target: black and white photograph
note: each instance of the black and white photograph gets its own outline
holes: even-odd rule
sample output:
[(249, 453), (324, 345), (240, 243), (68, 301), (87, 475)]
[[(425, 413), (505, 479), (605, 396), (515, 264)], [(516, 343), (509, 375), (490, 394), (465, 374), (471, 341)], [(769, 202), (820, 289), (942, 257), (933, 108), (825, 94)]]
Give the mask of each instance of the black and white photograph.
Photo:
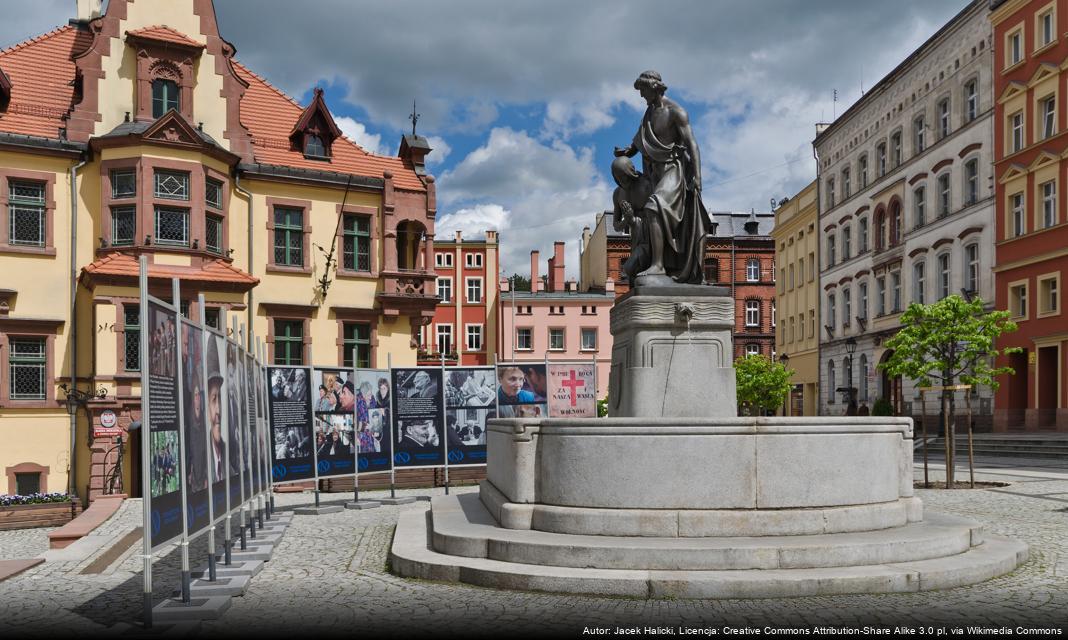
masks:
[(408, 419), (399, 421), (399, 430), (402, 435), (398, 448), (409, 449), (424, 449), (431, 450), (440, 446), (441, 441), (440, 436), (434, 420), (430, 419)]
[(397, 396), (398, 400), (413, 399), (434, 399), (438, 397), (440, 386), (440, 371), (436, 369), (405, 369), (400, 371), (397, 380)]
[[(292, 482), (316, 477), (314, 459), (315, 452), (314, 415), (311, 396), (306, 385), (312, 376), (311, 369), (304, 367), (267, 367), (266, 382), (269, 387), (267, 391), (267, 410), (268, 422), (271, 426), (271, 475), (275, 483)], [(304, 392), (294, 392), (293, 388), (303, 388)]]
[(206, 390), (203, 378), (204, 358), (202, 340), (202, 329), (183, 319), (181, 325), (183, 431), (185, 455), (184, 478), (188, 531), (192, 536), (210, 524), (211, 516), (208, 492), (209, 475), (207, 447), (207, 423)]
[(231, 507), (241, 504), (247, 499), (242, 482), (242, 476), (246, 468), (246, 453), (248, 444), (245, 437), (244, 420), (245, 405), (243, 397), (244, 387), (240, 364), (239, 348), (233, 341), (227, 341), (227, 416), (229, 439), (230, 489)]
[(445, 373), (446, 393), (447, 458), (449, 466), (479, 465), (487, 463), (486, 434), (487, 419), (497, 417), (498, 395), (495, 367), (447, 368)]
[(442, 382), (443, 371), (439, 368), (401, 368), (392, 370), (393, 384), (395, 394), (393, 424), (395, 442), (394, 467), (414, 467), (443, 466), (445, 462), (444, 401)]
[(449, 440), (448, 442), (450, 453), (457, 447), (463, 448), (481, 446), (486, 445), (486, 422), (491, 416), (491, 409), (477, 408), (465, 408), (455, 409), (449, 408), (446, 413)]
[(148, 353), (148, 380), (150, 440), (151, 448), (148, 465), (152, 488), (151, 506), (153, 527), (150, 534), (152, 546), (156, 548), (181, 534), (183, 526), (181, 493), (182, 473), (186, 463), (181, 460), (181, 428), (179, 408), (183, 400), (179, 397), (178, 362), (180, 356), (178, 348), (179, 331), (177, 313), (150, 300), (147, 311), (147, 326), (154, 328), (149, 338)]
[(283, 427), (274, 427), (274, 456), (276, 460), (295, 460), (308, 458), (312, 456), (312, 441), (310, 436), (303, 428), (296, 426)]
[(225, 352), (225, 341), (223, 337), (207, 331), (207, 346), (205, 362), (206, 392), (206, 414), (209, 430), (207, 452), (207, 459), (213, 499), (212, 518), (217, 519), (228, 511), (225, 481), (228, 474), (227, 449), (228, 435), (224, 420), (226, 405), (224, 363), (221, 357)]
[(446, 406), (453, 407), (488, 407), (494, 404), (496, 393), (496, 382), (494, 378), (494, 370), (491, 366), (486, 368), (472, 368), (447, 370), (445, 377)]
[(281, 368), (275, 368), (271, 376), (271, 398), (278, 401), (291, 402), (303, 402), (308, 396), (308, 374), (306, 369), (302, 368), (285, 369)]

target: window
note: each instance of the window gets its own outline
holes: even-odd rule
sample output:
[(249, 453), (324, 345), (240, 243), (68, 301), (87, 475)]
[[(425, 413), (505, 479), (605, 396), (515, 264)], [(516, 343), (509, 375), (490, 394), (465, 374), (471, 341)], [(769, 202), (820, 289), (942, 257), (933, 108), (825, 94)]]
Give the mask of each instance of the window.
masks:
[(950, 187), (950, 176), (949, 172), (945, 172), (937, 178), (938, 197), (938, 218), (947, 216), (950, 212), (950, 198), (951, 194)]
[(760, 345), (752, 343), (746, 345), (745, 350), (747, 357), (760, 355)]
[(815, 310), (809, 309), (809, 323), (810, 327), (809, 338), (816, 338), (816, 323)]
[(152, 80), (151, 86), (152, 90), (152, 118), (157, 119), (166, 113), (171, 110), (179, 110), (179, 89), (177, 83), (172, 80), (160, 79)]
[(189, 200), (189, 173), (158, 170), (154, 172), (154, 194), (156, 198), (164, 199), (185, 200)]
[(885, 281), (885, 277), (881, 276), (876, 279), (877, 286), (876, 299), (876, 316), (880, 316), (885, 315), (886, 310), (885, 307), (885, 296), (886, 290)]
[(221, 313), (220, 308), (214, 307), (209, 307), (205, 309), (205, 325), (217, 330), (221, 329), (220, 319)]
[(205, 183), (205, 201), (208, 206), (218, 209), (222, 209), (222, 182), (208, 178)]
[(112, 199), (118, 199), (136, 197), (136, 172), (133, 170), (119, 170), (110, 172), (110, 178), (112, 194)]
[(1054, 17), (1053, 10), (1051, 9), (1040, 15), (1038, 19), (1039, 27), (1039, 48), (1051, 43), (1055, 36)]
[(1010, 310), (1014, 317), (1026, 319), (1028, 314), (1027, 285), (1026, 281), (1018, 283), (1014, 283), (1009, 286)]
[(757, 300), (747, 300), (745, 304), (745, 321), (746, 327), (760, 327), (760, 302)]
[(852, 309), (852, 301), (851, 288), (847, 287), (842, 290), (842, 323), (843, 327), (848, 327), (851, 325)]
[(795, 285), (795, 269), (794, 265), (789, 265), (789, 289), (793, 289)]
[(890, 246), (896, 246), (901, 242), (902, 226), (902, 216), (901, 205), (895, 201), (891, 206), (891, 223), (890, 230), (891, 234), (890, 241)]
[(560, 351), (565, 349), (564, 330), (563, 328), (550, 328), (548, 333), (549, 343), (549, 350), (554, 351)]
[(965, 84), (964, 92), (965, 100), (965, 122), (971, 122), (978, 116), (978, 79), (973, 79)]
[(223, 218), (212, 215), (206, 215), (205, 242), (208, 251), (218, 254), (222, 254), (222, 230)]
[(466, 299), (468, 303), (476, 304), (482, 302), (482, 278), (466, 278), (466, 291), (467, 295)]
[(950, 259), (948, 253), (943, 253), (937, 257), (938, 273), (939, 299), (944, 299), (950, 295)]
[(705, 280), (710, 283), (715, 283), (719, 281), (719, 264), (717, 259), (713, 258), (706, 258), (704, 262)]
[(913, 190), (914, 214), (914, 228), (922, 227), (925, 223), (925, 202), (926, 198), (924, 185)]
[(46, 380), (46, 351), (45, 338), (27, 338), (12, 338), (10, 345), (9, 363), (10, 399), (15, 400), (44, 400), (46, 396), (45, 384)]
[(304, 142), (304, 155), (316, 158), (327, 158), (328, 154), (323, 140), (319, 136), (306, 132)]
[(111, 238), (111, 244), (114, 246), (128, 246), (134, 243), (136, 231), (136, 209), (133, 205), (132, 206), (116, 207), (111, 208), (112, 229)]
[(979, 266), (979, 251), (978, 244), (973, 243), (966, 246), (964, 254), (966, 274), (965, 285), (965, 290), (973, 294), (978, 292)]
[(532, 350), (532, 336), (530, 328), (517, 328), (516, 332), (516, 349), (521, 350)]
[(1042, 228), (1048, 228), (1056, 225), (1056, 186), (1055, 181), (1049, 181), (1041, 184), (1042, 198)]
[(452, 290), (452, 278), (440, 277), (437, 280), (437, 297), (441, 299), (441, 303), (447, 303), (451, 302)]
[[(349, 368), (355, 367), (362, 368), (367, 368), (371, 366), (371, 331), (370, 324), (366, 323), (345, 322), (342, 326), (343, 335), (342, 358), (342, 366)], [(355, 349), (355, 362), (352, 358)]]
[(891, 159), (892, 167), (896, 168), (901, 164), (902, 158), (902, 133), (899, 131), (891, 135)]
[(15, 479), (15, 490), (18, 495), (29, 495), (39, 493), (41, 489), (41, 478), (42, 474), (39, 472), (33, 472), (31, 473), (14, 473)]
[(437, 252), (435, 255), (435, 267), (453, 267), (453, 254), (450, 252)]
[(581, 350), (586, 351), (593, 351), (597, 349), (597, 328), (581, 328)]
[(867, 401), (869, 398), (869, 390), (867, 374), (867, 358), (866, 354), (861, 354), (859, 361), (859, 371), (860, 385), (859, 394), (861, 401)]
[(1023, 124), (1023, 112), (1019, 111), (1010, 116), (1011, 143), (1010, 147), (1012, 152), (1020, 151), (1024, 147)]
[(1053, 315), (1059, 313), (1059, 301), (1058, 297), (1059, 285), (1059, 274), (1050, 274), (1037, 277), (1039, 303), (1038, 316)]
[(880, 143), (876, 148), (876, 169), (878, 178), (886, 174), (886, 143)]
[(1055, 133), (1056, 103), (1055, 96), (1048, 96), (1040, 101), (1039, 109), (1041, 116), (1041, 136), (1043, 139), (1051, 137)]
[(948, 136), (950, 132), (950, 100), (947, 98), (938, 103), (938, 118), (939, 139), (944, 138)]
[(775, 327), (777, 323), (776, 310), (776, 305), (775, 301), (771, 301), (771, 327)]
[(483, 325), (466, 325), (466, 351), (482, 351), (482, 337)]
[(367, 272), (371, 271), (370, 256), (371, 246), (370, 227), (370, 217), (346, 213), (343, 223), (343, 268), (350, 271), (358, 271)]
[(140, 309), (138, 304), (123, 304), (123, 343), (124, 371), (140, 371)]
[(280, 207), (274, 207), (274, 263), (278, 265), (300, 267), (304, 267), (303, 244), (303, 210)]
[(859, 156), (858, 163), (858, 177), (860, 188), (862, 189), (867, 187), (868, 180), (867, 179), (868, 159), (866, 154)]
[(868, 234), (868, 218), (863, 218), (859, 220), (858, 237), (859, 253), (867, 252), (869, 247)]
[(828, 208), (833, 208), (835, 204), (835, 188), (834, 179), (830, 178), (827, 182), (827, 196)]
[(914, 153), (918, 154), (923, 152), (925, 148), (925, 134), (926, 124), (924, 115), (919, 115), (913, 122)]
[(452, 353), (452, 325), (438, 324), (436, 330), (436, 345), (439, 353)]
[(836, 297), (833, 293), (829, 293), (827, 297), (827, 326), (833, 329), (836, 325), (837, 318), (836, 301)]
[(41, 183), (9, 181), (9, 243), (13, 245), (41, 247), (45, 247), (46, 233), (45, 208), (45, 186)]
[(842, 240), (842, 260), (845, 261), (850, 259), (851, 255), (851, 237), (850, 228), (848, 225), (843, 227), (841, 232)]
[(885, 212), (879, 211), (876, 215), (876, 249), (881, 251), (886, 248), (887, 234)]
[(858, 317), (866, 321), (868, 318), (868, 286), (867, 282), (864, 282), (859, 285), (858, 316)]
[(155, 238), (157, 243), (173, 245), (188, 246), (189, 242), (189, 213), (187, 209), (156, 206), (155, 211)]
[(832, 231), (827, 237), (827, 267), (830, 268), (836, 264), (836, 245), (834, 233)]
[(901, 280), (899, 271), (895, 271), (891, 273), (892, 312), (896, 313), (901, 311)]
[(758, 259), (748, 259), (746, 265), (746, 279), (750, 282), (757, 282), (760, 278), (760, 267)]
[(925, 304), (925, 262), (921, 260), (913, 265), (913, 302), (921, 304)]
[(1024, 220), (1025, 222), (1024, 203), (1024, 198), (1023, 193), (1016, 193), (1011, 196), (1011, 221), (1013, 238), (1023, 235), (1025, 232)]
[(1013, 33), (1008, 36), (1008, 44), (1006, 53), (1008, 57), (1007, 66), (1011, 66), (1022, 61), (1022, 29)]
[(465, 266), (468, 268), (482, 268), (483, 264), (483, 255), (480, 253), (467, 253), (465, 256)]
[(300, 320), (274, 320), (274, 365), (304, 365), (303, 328), (304, 323)]
[(979, 184), (978, 177), (978, 160), (973, 158), (965, 163), (964, 168), (964, 184), (965, 206), (974, 204), (979, 200), (978, 193)]
[(842, 187), (843, 199), (848, 199), (851, 195), (850, 172), (849, 166), (842, 169)]
[(827, 368), (828, 372), (828, 397), (827, 404), (834, 404), (836, 389), (836, 381), (835, 362), (832, 360), (828, 360)]

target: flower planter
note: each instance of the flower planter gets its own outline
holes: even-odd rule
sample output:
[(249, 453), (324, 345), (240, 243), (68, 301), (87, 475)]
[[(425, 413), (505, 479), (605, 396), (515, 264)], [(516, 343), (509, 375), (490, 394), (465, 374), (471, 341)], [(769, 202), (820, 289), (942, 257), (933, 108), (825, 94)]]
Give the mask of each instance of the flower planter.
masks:
[(71, 502), (64, 502), (6, 506), (0, 507), (0, 530), (6, 530), (39, 527), (54, 527), (61, 526), (69, 522), (81, 511), (80, 505), (77, 501)]

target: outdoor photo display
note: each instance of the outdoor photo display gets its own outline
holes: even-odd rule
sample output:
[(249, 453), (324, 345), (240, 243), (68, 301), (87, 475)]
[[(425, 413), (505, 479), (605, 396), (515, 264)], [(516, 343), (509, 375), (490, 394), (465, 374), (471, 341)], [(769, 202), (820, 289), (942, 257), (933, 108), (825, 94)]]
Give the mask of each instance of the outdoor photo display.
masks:
[(261, 363), (257, 361), (255, 383), (257, 402), (258, 427), (257, 434), (261, 461), (260, 466), (261, 480), (264, 491), (268, 489), (270, 480), (269, 473), (269, 465), (270, 459), (268, 439), (268, 432), (269, 426), (266, 419), (264, 409), (266, 402), (266, 383), (264, 375), (264, 369)]
[(498, 386), (497, 401), (497, 415), (501, 418), (539, 418), (548, 417), (548, 400), (546, 365), (538, 363), (512, 363), (508, 364), (498, 364), (496, 370)]
[(225, 427), (226, 395), (224, 372), (225, 363), (222, 357), (226, 352), (226, 340), (222, 337), (207, 330), (207, 342), (205, 372), (207, 393), (206, 398), (208, 424), (210, 428), (208, 437), (209, 441), (207, 455), (213, 501), (212, 516), (213, 521), (217, 521), (229, 511), (226, 492), (226, 478), (228, 474), (227, 449), (228, 431)]
[(267, 367), (268, 414), (271, 431), (270, 438), (272, 458), (271, 470), (274, 483), (285, 483), (315, 478), (313, 451), (312, 414), (312, 399), (309, 387), (310, 369), (303, 367)]
[(445, 441), (442, 422), (443, 412), (443, 396), (442, 373), (441, 369), (421, 368), (392, 369), (394, 404), (393, 426), (395, 439), (394, 466), (403, 468), (443, 466), (445, 462)]
[(252, 493), (256, 494), (262, 491), (263, 486), (261, 468), (262, 459), (260, 445), (260, 425), (257, 417), (256, 378), (256, 363), (251, 354), (245, 353), (245, 374), (248, 410), (248, 426), (249, 440), (251, 444), (251, 470)]
[[(356, 410), (358, 392), (349, 370), (313, 369), (314, 408), (314, 444), (319, 478), (353, 474), (355, 467), (355, 439), (354, 414)], [(366, 405), (361, 397), (359, 403)]]
[(229, 508), (233, 509), (243, 504), (247, 497), (243, 492), (242, 477), (245, 471), (246, 458), (245, 451), (246, 443), (243, 436), (242, 409), (240, 364), (237, 345), (229, 340), (226, 342), (227, 364), (226, 384), (227, 396), (227, 429), (229, 436)]
[(478, 367), (474, 368), (450, 368), (445, 371), (446, 428), (448, 451), (448, 461), (450, 466), (486, 464), (486, 423), (488, 419), (496, 417), (497, 388), (494, 367)]
[(356, 390), (355, 409), (356, 423), (356, 438), (359, 446), (358, 463), (360, 473), (372, 473), (390, 471), (392, 461), (391, 400), (389, 374), (388, 370), (372, 369), (356, 369), (354, 383)]
[(151, 513), (151, 542), (154, 549), (183, 533), (181, 494), (182, 462), (180, 458), (179, 390), (178, 385), (178, 314), (154, 302), (150, 302), (141, 323), (148, 331), (148, 391), (149, 397), (148, 422), (150, 426), (148, 471), (150, 475)]
[(205, 397), (206, 391), (203, 379), (204, 357), (202, 343), (202, 330), (184, 318), (180, 324), (182, 368), (182, 436), (184, 440), (185, 459), (184, 472), (187, 530), (190, 538), (210, 525), (211, 517), (208, 491), (207, 422)]
[(596, 366), (592, 363), (550, 363), (548, 367), (549, 389), (549, 416), (556, 418), (597, 417), (596, 396)]

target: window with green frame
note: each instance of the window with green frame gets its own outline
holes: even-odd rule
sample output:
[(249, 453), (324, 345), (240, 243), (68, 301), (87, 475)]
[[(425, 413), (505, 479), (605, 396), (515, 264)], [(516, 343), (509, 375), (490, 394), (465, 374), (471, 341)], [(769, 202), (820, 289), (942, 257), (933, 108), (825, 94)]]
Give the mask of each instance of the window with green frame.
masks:
[(15, 400), (42, 400), (46, 398), (46, 342), (44, 338), (13, 338), (10, 343), (9, 363), (10, 399)]
[(157, 79), (152, 81), (152, 96), (153, 118), (158, 118), (172, 109), (179, 110), (179, 87), (175, 81), (163, 79)]
[(353, 350), (355, 349), (356, 354), (355, 367), (360, 368), (370, 368), (370, 324), (362, 323), (353, 323), (345, 322), (343, 326), (343, 366), (347, 368), (353, 367)]
[(303, 250), (303, 210), (280, 207), (276, 207), (274, 211), (274, 263), (278, 265), (304, 267)]
[(138, 304), (124, 304), (123, 309), (124, 349), (125, 371), (140, 371), (140, 310)]
[(344, 216), (343, 237), (343, 268), (352, 271), (370, 271), (370, 218), (367, 216), (348, 214)]
[(304, 323), (300, 320), (274, 320), (274, 365), (303, 365), (303, 333)]

